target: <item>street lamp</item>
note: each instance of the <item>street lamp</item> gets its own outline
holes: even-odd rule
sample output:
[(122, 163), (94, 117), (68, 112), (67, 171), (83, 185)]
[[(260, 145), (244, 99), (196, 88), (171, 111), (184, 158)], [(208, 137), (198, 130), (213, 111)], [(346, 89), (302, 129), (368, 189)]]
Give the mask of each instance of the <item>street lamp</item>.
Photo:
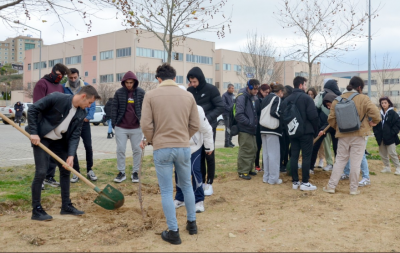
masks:
[(368, 44), (368, 95), (370, 99), (371, 97), (371, 0), (369, 0), (369, 27)]
[(40, 80), (41, 76), (42, 61), (41, 60), (41, 50), (42, 46), (43, 42), (42, 44), (41, 30), (39, 30), (35, 28), (29, 26), (25, 24), (23, 24), (18, 21), (14, 21), (14, 23), (24, 26), (25, 26), (40, 32), (40, 44), (39, 46), (40, 50), (39, 61), (40, 61), (39, 66), (39, 79), (37, 80)]
[(286, 85), (286, 73), (285, 68), (286, 70), (286, 65), (285, 61), (286, 57), (290, 56), (301, 51), (300, 49), (288, 55), (284, 56), (284, 85)]

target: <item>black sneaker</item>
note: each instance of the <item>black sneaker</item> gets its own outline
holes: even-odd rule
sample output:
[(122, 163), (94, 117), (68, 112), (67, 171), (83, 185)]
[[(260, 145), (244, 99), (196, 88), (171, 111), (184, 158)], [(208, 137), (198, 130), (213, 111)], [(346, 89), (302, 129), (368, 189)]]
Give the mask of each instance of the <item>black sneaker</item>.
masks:
[(139, 180), (138, 174), (139, 173), (136, 172), (132, 173), (131, 177), (132, 181), (132, 182), (136, 183), (140, 181)]
[(44, 184), (49, 185), (53, 187), (60, 187), (60, 184), (52, 177), (48, 177), (50, 178), (46, 178), (44, 181)]
[(40, 204), (39, 206), (38, 206), (32, 210), (32, 214), (31, 218), (32, 220), (45, 221), (49, 221), (53, 219), (53, 217), (47, 214), (44, 210)]
[(283, 173), (287, 172), (286, 168), (287, 167), (282, 165), (280, 168), (280, 173)]
[(126, 180), (126, 176), (125, 173), (119, 172), (119, 173), (115, 179), (114, 178), (114, 182), (120, 183), (125, 180)]
[(246, 180), (250, 180), (252, 178), (247, 174), (243, 173), (239, 173), (239, 177)]
[(163, 240), (176, 245), (181, 244), (181, 239), (179, 233), (179, 229), (177, 231), (173, 231), (169, 230), (167, 232), (167, 230), (162, 232), (161, 236)]
[(190, 232), (188, 233), (191, 235), (197, 234), (197, 228), (196, 221), (187, 221), (186, 230)]
[(372, 155), (366, 150), (365, 151), (365, 155), (370, 156)]
[(253, 172), (249, 172), (249, 175), (254, 176), (258, 175), (256, 174), (258, 173), (251, 171)]
[(79, 216), (84, 214), (84, 212), (82, 211), (80, 211), (74, 207), (72, 203), (71, 203), (66, 206), (62, 207), (60, 213), (62, 215), (75, 215)]

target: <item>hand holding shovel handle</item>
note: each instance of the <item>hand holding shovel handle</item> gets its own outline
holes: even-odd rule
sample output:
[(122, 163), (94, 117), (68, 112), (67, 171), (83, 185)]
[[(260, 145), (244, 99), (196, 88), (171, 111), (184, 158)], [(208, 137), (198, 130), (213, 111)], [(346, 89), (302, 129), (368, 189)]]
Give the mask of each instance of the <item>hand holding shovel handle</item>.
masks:
[[(318, 136), (314, 139), (313, 144), (317, 143), (315, 142), (319, 140), (321, 136)], [(330, 128), (330, 125), (328, 125), (323, 131), (325, 135), (326, 131)]]

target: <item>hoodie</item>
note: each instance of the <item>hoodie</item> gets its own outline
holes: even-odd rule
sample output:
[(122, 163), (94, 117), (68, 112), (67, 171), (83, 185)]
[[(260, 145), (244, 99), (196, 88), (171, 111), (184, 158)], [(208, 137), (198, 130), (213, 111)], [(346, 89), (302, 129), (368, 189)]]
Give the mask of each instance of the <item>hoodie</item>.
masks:
[(399, 116), (393, 109), (393, 107), (389, 107), (386, 113), (382, 110), (380, 112), (382, 121), (374, 127), (373, 126), (373, 131), (376, 138), (376, 140), (379, 146), (380, 146), (383, 141), (384, 146), (385, 145), (389, 145), (394, 144), (398, 145), (400, 142), (398, 135), (398, 134), (400, 130), (400, 120)]

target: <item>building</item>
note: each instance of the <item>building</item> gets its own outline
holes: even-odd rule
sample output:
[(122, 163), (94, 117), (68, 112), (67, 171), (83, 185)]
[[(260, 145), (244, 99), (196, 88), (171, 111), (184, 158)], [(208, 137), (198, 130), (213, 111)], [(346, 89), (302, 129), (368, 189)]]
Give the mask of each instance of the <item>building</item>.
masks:
[[(289, 85), (293, 86), (293, 79), (297, 76), (301, 76), (305, 77), (309, 79), (309, 67), (307, 62), (301, 61), (290, 60), (288, 61), (282, 61), (276, 62), (274, 69), (280, 73), (277, 78), (277, 82), (285, 85)], [(307, 84), (308, 87), (321, 87), (322, 81), (323, 81), (320, 75), (320, 64), (318, 63), (313, 65), (312, 83)]]
[(40, 47), (40, 38), (34, 38), (27, 36), (18, 36), (14, 38), (8, 38), (4, 41), (0, 41), (0, 65), (12, 63), (19, 64), (23, 64), (25, 57), (25, 51), (31, 49)]

